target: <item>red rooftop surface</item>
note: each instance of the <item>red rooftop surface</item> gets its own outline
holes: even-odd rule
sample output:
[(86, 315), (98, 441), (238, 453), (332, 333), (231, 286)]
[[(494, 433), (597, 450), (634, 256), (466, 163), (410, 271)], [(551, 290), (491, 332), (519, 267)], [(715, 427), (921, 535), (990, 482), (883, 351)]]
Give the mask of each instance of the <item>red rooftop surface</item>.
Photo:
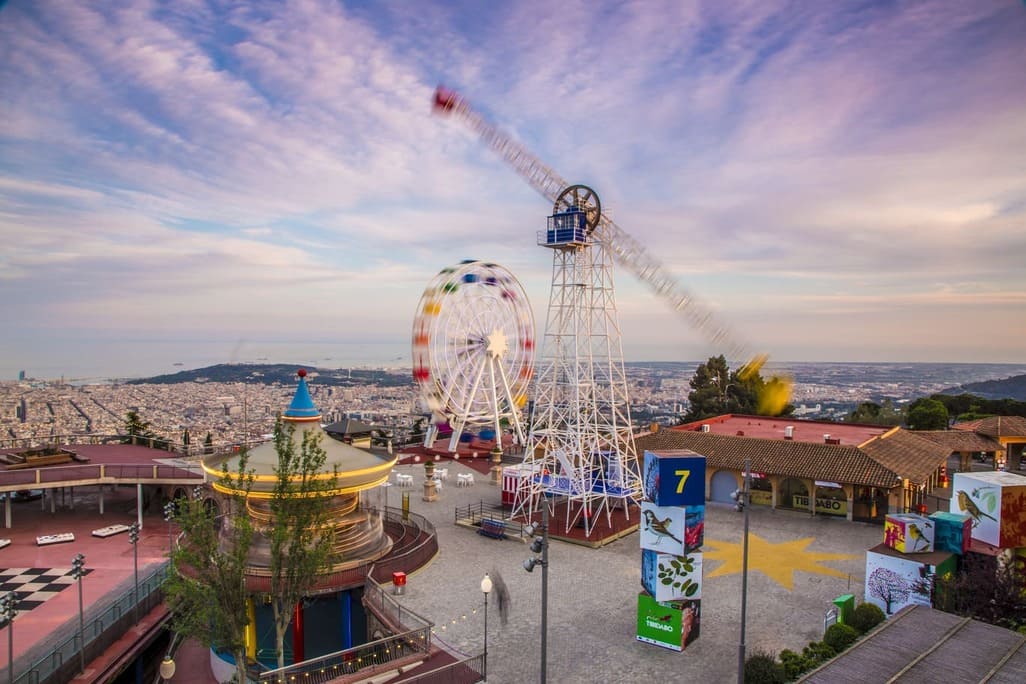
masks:
[(694, 431), (705, 431), (711, 434), (736, 436), (815, 443), (826, 443), (858, 446), (875, 437), (883, 434), (892, 428), (883, 426), (859, 424), (800, 420), (788, 417), (776, 417), (727, 414), (670, 428), (675, 430)]

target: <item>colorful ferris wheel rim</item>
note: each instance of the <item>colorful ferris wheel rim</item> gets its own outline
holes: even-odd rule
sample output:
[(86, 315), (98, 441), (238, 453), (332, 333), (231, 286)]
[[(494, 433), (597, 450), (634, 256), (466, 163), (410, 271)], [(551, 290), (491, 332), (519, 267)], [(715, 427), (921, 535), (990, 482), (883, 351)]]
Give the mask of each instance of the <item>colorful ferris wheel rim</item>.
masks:
[(440, 417), (457, 417), (467, 425), (494, 425), (498, 404), (506, 397), (509, 411), (519, 410), (526, 403), (527, 391), (532, 375), (535, 343), (533, 315), (522, 285), (509, 271), (497, 264), (474, 260), (467, 260), (457, 265), (441, 269), (422, 294), (414, 324), (412, 344), (413, 373), (424, 409)]

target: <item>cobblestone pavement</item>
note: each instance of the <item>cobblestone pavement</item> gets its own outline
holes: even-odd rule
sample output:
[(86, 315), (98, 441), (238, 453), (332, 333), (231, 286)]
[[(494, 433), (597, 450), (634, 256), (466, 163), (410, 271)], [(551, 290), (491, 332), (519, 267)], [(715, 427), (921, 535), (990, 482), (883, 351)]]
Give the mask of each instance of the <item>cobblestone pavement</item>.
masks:
[[(710, 575), (728, 561), (705, 560), (700, 638), (681, 653), (636, 641), (636, 603), (640, 585), (641, 552), (637, 533), (596, 550), (553, 540), (549, 553), (547, 677), (554, 682), (736, 681), (740, 625), (741, 574)], [(482, 501), (497, 505), (501, 492), (478, 473), (474, 487), (456, 488), (455, 473), (471, 471), (463, 464), (449, 463), (449, 479), (435, 502), (422, 502), (423, 466), (398, 466), (397, 472), (414, 475), (414, 489), (391, 488), (392, 506), (398, 506), (398, 492), (411, 491), (411, 510), (427, 517), (437, 526), (440, 552), (430, 565), (410, 577), (401, 603), (436, 623), (436, 637), (463, 654), (481, 653), (484, 643), (483, 595), (479, 583), (485, 573), (500, 573), (509, 589), (512, 609), (503, 625), (493, 602), (488, 606), (488, 682), (505, 684), (538, 681), (540, 663), (541, 567), (527, 574), (521, 563), (532, 554), (527, 544), (517, 539), (494, 540), (454, 524), (454, 508)], [(835, 597), (851, 592), (861, 602), (866, 550), (882, 541), (882, 527), (823, 516), (753, 507), (750, 518), (750, 532), (770, 544), (813, 538), (804, 548), (800, 543), (750, 561), (750, 568), (760, 561), (776, 571), (777, 581), (760, 571), (749, 572), (746, 641), (746, 651), (796, 649), (822, 637), (824, 615)], [(743, 535), (743, 515), (728, 506), (707, 505), (705, 551), (714, 540), (720, 550), (738, 547)], [(824, 560), (810, 572), (800, 570), (782, 575), (793, 578), (792, 590), (781, 584), (780, 564), (808, 558), (807, 554), (841, 554), (846, 558)]]

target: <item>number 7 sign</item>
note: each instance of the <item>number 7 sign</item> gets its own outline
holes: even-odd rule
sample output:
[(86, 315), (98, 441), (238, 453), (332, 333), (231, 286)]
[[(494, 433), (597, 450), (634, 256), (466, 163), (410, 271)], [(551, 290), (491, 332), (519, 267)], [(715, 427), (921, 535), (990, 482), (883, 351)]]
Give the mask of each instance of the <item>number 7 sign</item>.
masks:
[(674, 506), (705, 505), (705, 457), (689, 450), (668, 450), (664, 451), (644, 451), (643, 475), (645, 495), (647, 499), (658, 506)]

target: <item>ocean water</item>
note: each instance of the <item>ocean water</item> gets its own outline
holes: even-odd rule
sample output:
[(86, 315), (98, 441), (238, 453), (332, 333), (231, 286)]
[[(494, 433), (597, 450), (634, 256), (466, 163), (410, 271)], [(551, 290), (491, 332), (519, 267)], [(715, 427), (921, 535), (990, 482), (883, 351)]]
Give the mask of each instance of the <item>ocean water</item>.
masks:
[(116, 378), (140, 378), (227, 363), (287, 363), (320, 368), (405, 368), (411, 366), (411, 349), (409, 340), (372, 342), (326, 342), (189, 340), (185, 341), (148, 340), (96, 341), (64, 339), (27, 349), (7, 350), (0, 348), (0, 380), (14, 380), (22, 370), (28, 378), (94, 381)]
[[(226, 363), (278, 363), (321, 368), (408, 368), (412, 366), (409, 338), (338, 342), (300, 342), (281, 340), (156, 340), (152, 339), (92, 340), (69, 335), (55, 338), (28, 347), (0, 339), (0, 381), (17, 379), (20, 370), (33, 379), (91, 382), (149, 377)], [(784, 372), (805, 383), (842, 384), (854, 382), (884, 382), (949, 386), (982, 380), (999, 379), (1026, 373), (1026, 364), (963, 363), (829, 362), (771, 361), (766, 372)], [(697, 367), (698, 360), (671, 362)]]

